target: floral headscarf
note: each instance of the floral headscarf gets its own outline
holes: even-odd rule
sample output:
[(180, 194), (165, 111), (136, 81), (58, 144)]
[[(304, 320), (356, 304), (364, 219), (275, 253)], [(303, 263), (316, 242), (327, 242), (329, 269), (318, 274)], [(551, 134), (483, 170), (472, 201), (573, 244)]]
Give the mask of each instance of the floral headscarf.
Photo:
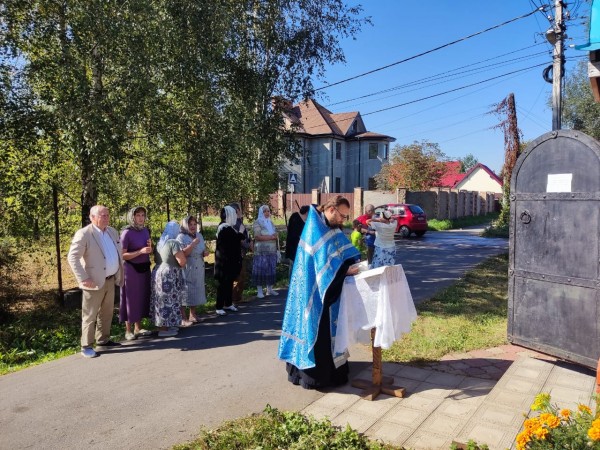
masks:
[(234, 208), (230, 206), (224, 206), (225, 214), (225, 221), (221, 223), (218, 227), (216, 234), (217, 238), (221, 230), (227, 227), (235, 227), (237, 220), (237, 214)]
[(156, 248), (159, 252), (168, 239), (176, 239), (179, 232), (180, 227), (177, 221), (173, 220), (168, 222), (161, 236)]
[(193, 221), (197, 223), (197, 219), (193, 215), (189, 215), (182, 219), (180, 227), (180, 232), (187, 235), (192, 236), (190, 237), (195, 238), (196, 236), (195, 234), (190, 232), (189, 225), (189, 221)]
[(264, 214), (265, 209), (269, 209), (269, 205), (262, 205), (259, 209), (257, 221), (261, 226), (263, 228), (270, 234), (275, 234), (276, 230), (274, 225), (270, 218), (266, 218)]
[(127, 224), (126, 229), (130, 229), (141, 230), (145, 228), (145, 226), (144, 225), (140, 226), (136, 224), (135, 219), (135, 214), (139, 212), (139, 211), (143, 211), (147, 216), (147, 212), (145, 208), (141, 206), (136, 206), (128, 211), (127, 216), (127, 220), (128, 226)]

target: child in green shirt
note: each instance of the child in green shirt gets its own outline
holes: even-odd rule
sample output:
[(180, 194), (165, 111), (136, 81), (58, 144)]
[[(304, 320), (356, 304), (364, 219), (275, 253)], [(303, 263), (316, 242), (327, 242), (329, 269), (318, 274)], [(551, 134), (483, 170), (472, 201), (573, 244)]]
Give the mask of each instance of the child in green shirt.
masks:
[(357, 219), (353, 220), (353, 231), (350, 236), (352, 244), (360, 251), (362, 252), (364, 250), (363, 237), (361, 231), (361, 224)]

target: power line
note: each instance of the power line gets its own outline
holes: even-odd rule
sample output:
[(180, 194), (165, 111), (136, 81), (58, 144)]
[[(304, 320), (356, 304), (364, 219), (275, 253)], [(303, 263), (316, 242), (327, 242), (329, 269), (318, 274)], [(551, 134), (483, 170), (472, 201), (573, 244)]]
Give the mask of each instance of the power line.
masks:
[[(499, 62), (495, 64), (482, 67), (477, 67), (461, 72), (456, 72), (459, 68), (437, 74), (418, 80), (416, 80), (384, 90), (354, 98), (350, 100), (345, 100), (335, 103), (326, 106), (330, 106), (370, 97), (381, 94), (413, 86), (416, 86), (430, 82), (438, 81), (429, 85), (430, 86), (441, 84), (456, 80), (479, 73), (486, 72), (498, 67), (504, 66), (528, 59), (532, 59), (539, 56), (546, 55), (545, 51), (514, 58)], [(410, 90), (403, 92), (405, 93), (424, 88), (422, 87)], [(363, 104), (368, 102), (357, 103), (357, 105)], [(373, 102), (379, 99), (374, 99)], [(457, 73), (452, 74), (453, 71)]]
[(359, 78), (394, 66), (417, 58), (434, 52), (479, 35), (506, 25), (529, 16), (541, 10), (545, 10), (545, 5), (530, 12), (497, 25), (488, 28), (437, 47), (432, 49), (415, 55), (393, 63), (374, 69), (352, 77), (320, 87), (315, 89), (315, 92)]
[(483, 80), (446, 91), (434, 94), (414, 100), (400, 104), (388, 107), (362, 114), (362, 116), (370, 115), (404, 106), (439, 96), (454, 92), (478, 85), (500, 78), (528, 70), (538, 67), (544, 66), (548, 63), (543, 63), (535, 65), (529, 67), (520, 69), (499, 75)]

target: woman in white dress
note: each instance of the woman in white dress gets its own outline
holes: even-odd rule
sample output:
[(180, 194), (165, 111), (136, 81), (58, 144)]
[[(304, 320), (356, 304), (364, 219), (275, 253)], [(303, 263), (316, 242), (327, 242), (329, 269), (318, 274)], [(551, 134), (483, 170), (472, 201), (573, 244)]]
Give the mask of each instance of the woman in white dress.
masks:
[(381, 216), (376, 218), (376, 217), (366, 220), (368, 225), (376, 231), (376, 238), (374, 243), (375, 249), (371, 268), (386, 266), (396, 265), (395, 259), (396, 253), (395, 248), (394, 235), (397, 224), (396, 220), (391, 220), (392, 212), (387, 210), (382, 212)]
[(198, 323), (199, 319), (196, 313), (196, 307), (206, 303), (205, 278), (205, 271), (204, 258), (210, 254), (206, 250), (206, 245), (202, 234), (197, 231), (198, 224), (196, 218), (190, 215), (181, 220), (180, 231), (177, 237), (177, 241), (181, 243), (182, 249), (187, 259), (187, 263), (184, 269), (186, 288), (187, 286), (187, 296), (185, 302), (181, 305), (182, 318), (186, 316), (186, 307), (189, 307), (189, 321), (193, 323)]

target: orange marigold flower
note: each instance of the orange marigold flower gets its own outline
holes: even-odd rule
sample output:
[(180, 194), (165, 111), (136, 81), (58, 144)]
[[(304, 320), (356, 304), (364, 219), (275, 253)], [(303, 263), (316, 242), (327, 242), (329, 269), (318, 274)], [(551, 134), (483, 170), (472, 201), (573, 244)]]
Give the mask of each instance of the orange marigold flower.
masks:
[(556, 428), (561, 424), (560, 419), (556, 416), (552, 414), (543, 414), (545, 417), (542, 419), (545, 424), (551, 429)]
[(523, 431), (517, 435), (516, 440), (517, 446), (517, 450), (524, 450), (526, 447), (527, 443), (531, 442), (530, 441), (530, 433), (526, 430)]
[(572, 412), (568, 409), (562, 409), (560, 412), (561, 417), (568, 419), (570, 417), (571, 413)]
[(600, 427), (596, 426), (592, 426), (588, 431), (588, 433), (587, 433), (589, 438), (594, 441), (600, 441)]
[(532, 431), (535, 437), (543, 440), (544, 439), (545, 439), (549, 432), (548, 429), (541, 426)]
[(584, 412), (590, 414), (591, 414), (591, 410), (588, 406), (581, 404), (578, 405), (578, 409), (580, 412)]
[(524, 427), (525, 429), (529, 429), (536, 428), (540, 426), (540, 422), (538, 418), (536, 417), (532, 418), (530, 418), (525, 420), (524, 423)]

